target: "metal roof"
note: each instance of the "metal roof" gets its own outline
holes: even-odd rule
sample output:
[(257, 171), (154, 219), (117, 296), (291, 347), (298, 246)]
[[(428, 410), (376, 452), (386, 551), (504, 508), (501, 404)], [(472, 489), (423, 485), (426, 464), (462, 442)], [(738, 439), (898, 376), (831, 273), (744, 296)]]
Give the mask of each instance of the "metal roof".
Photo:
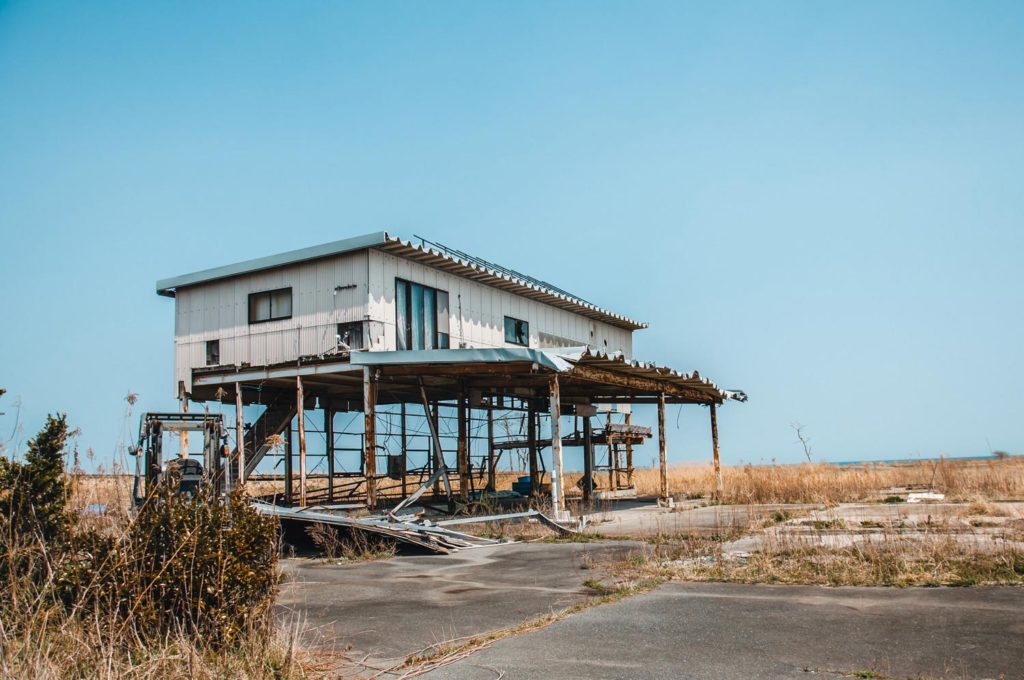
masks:
[(173, 298), (176, 290), (180, 288), (350, 252), (373, 248), (415, 261), (444, 271), (616, 326), (630, 330), (644, 329), (649, 325), (604, 309), (555, 287), (509, 269), (470, 256), (460, 257), (450, 249), (435, 249), (425, 240), (419, 245), (382, 231), (333, 242), (160, 280), (156, 285), (157, 294)]
[(728, 390), (720, 388), (713, 382), (695, 371), (688, 373), (646, 362), (625, 359), (621, 353), (610, 353), (592, 350), (588, 347), (570, 348), (482, 348), (388, 352), (352, 352), (350, 360), (351, 365), (377, 367), (383, 366), (436, 365), (483, 363), (528, 363), (577, 378), (590, 366), (619, 375), (671, 385), (704, 395), (711, 401), (747, 401), (747, 395), (741, 390)]
[(323, 258), (335, 255), (362, 250), (385, 243), (387, 239), (386, 232), (376, 232), (359, 236), (236, 263), (160, 280), (156, 284), (156, 292), (160, 295), (174, 297), (176, 289), (213, 281)]

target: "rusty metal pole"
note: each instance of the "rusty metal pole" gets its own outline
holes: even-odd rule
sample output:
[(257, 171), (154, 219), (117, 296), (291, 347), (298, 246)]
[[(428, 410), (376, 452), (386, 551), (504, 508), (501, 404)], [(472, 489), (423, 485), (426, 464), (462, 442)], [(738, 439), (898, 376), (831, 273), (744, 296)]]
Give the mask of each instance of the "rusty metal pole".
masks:
[(299, 451), (299, 505), (305, 507), (307, 503), (306, 452), (306, 445), (304, 419), (304, 397), (301, 376), (297, 376), (296, 408)]
[(289, 420), (285, 432), (284, 453), (285, 457), (284, 461), (285, 491), (285, 505), (291, 505), (293, 501), (293, 463), (292, 426)]
[[(179, 458), (183, 459), (189, 457), (189, 434), (187, 430), (180, 431), (180, 445)], [(186, 415), (189, 411), (188, 396), (185, 390), (183, 382), (179, 382), (179, 394), (180, 412)]]
[[(240, 383), (235, 382), (236, 406), (236, 444), (238, 455), (238, 466), (237, 485), (240, 489), (244, 485), (245, 479), (245, 452), (244, 429), (244, 421), (243, 402)], [(230, 459), (228, 462), (230, 468)]]
[(665, 397), (664, 393), (659, 393), (658, 400), (658, 417), (660, 476), (660, 492), (659, 503), (666, 506), (670, 506), (670, 501), (668, 493), (667, 449), (666, 440), (665, 411)]
[(328, 502), (334, 503), (335, 473), (335, 457), (334, 434), (334, 411), (331, 403), (328, 400), (326, 404), (322, 404), (324, 413), (324, 429), (326, 446), (328, 485), (327, 489), (328, 493)]
[(534, 497), (538, 495), (540, 491), (538, 463), (537, 456), (537, 424), (536, 409), (533, 398), (529, 398), (527, 402), (527, 415), (528, 419), (527, 428), (528, 455), (529, 455), (528, 463), (530, 479), (530, 496)]
[[(403, 401), (400, 406), (400, 414), (401, 418), (400, 427), (400, 442), (402, 462), (402, 479), (401, 483), (402, 495), (403, 500), (408, 496), (407, 487), (408, 450), (407, 439), (407, 428), (406, 421), (407, 417), (406, 408), (406, 403)], [(427, 463), (429, 464), (429, 454)]]
[(493, 493), (496, 490), (495, 485), (495, 477), (496, 467), (494, 445), (494, 430), (493, 407), (493, 399), (488, 402), (487, 417), (488, 456), (488, 468), (486, 490)]
[(718, 432), (716, 410), (716, 404), (711, 403), (710, 408), (711, 428), (713, 448), (713, 456), (715, 479), (715, 499), (720, 502), (722, 499), (724, 489), (720, 462)]
[(564, 505), (562, 445), (560, 430), (560, 389), (557, 375), (552, 375), (549, 382), (551, 429), (552, 453), (552, 468), (551, 472), (552, 492), (552, 507), (553, 515), (556, 520), (562, 518)]
[(584, 465), (584, 472), (583, 501), (588, 502), (592, 501), (593, 483), (593, 473), (594, 453), (592, 437), (592, 425), (590, 416), (587, 415), (583, 417), (583, 443)]
[(469, 456), (467, 410), (467, 400), (465, 391), (463, 388), (458, 396), (457, 413), (457, 464), (459, 480), (459, 493), (460, 501), (464, 503), (468, 502), (469, 496)]
[(376, 482), (376, 419), (375, 415), (376, 397), (376, 380), (370, 367), (365, 366), (363, 379), (364, 413), (364, 475), (366, 483), (367, 505), (370, 509), (375, 509), (377, 505)]

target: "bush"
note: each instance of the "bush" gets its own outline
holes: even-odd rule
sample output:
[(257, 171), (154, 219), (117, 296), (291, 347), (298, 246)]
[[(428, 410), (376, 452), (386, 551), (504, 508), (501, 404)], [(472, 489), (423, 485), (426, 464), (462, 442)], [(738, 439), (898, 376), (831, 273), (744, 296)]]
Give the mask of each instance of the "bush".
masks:
[[(89, 529), (67, 510), (69, 483), (63, 467), (63, 452), (69, 434), (65, 416), (50, 417), (38, 437), (31, 442), (23, 463), (0, 457), (0, 498), (4, 511), (0, 525), (0, 659), (9, 659), (27, 675), (37, 674), (38, 654), (48, 654), (64, 640), (80, 658), (56, 659), (69, 677), (88, 676), (115, 665), (131, 669), (137, 659), (157, 654), (169, 645), (192, 650), (188, 653), (241, 655), (258, 659), (271, 634), (271, 608), (277, 588), (277, 523), (258, 514), (240, 492), (221, 500), (205, 488), (191, 498), (175, 493), (176, 481), (157, 485), (134, 519), (121, 531)], [(46, 649), (40, 648), (40, 639), (47, 639)]]

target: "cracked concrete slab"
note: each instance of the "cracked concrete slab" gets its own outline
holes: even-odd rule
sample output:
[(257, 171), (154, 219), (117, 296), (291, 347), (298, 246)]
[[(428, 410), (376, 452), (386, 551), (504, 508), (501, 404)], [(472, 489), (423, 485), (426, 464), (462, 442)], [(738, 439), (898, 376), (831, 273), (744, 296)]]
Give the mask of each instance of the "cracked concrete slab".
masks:
[(509, 680), (556, 676), (565, 680), (714, 678), (730, 680), (824, 677), (851, 677), (855, 673), (876, 672), (876, 677), (1021, 678), (1024, 673), (1024, 589), (1011, 587), (942, 588), (932, 589), (846, 588), (672, 582), (646, 594), (583, 611), (540, 630), (501, 640), (466, 658), (427, 674), (429, 678), (492, 679), (497, 676)]
[(506, 628), (573, 605), (595, 595), (581, 584), (593, 573), (581, 568), (593, 561), (613, 560), (624, 556), (637, 545), (629, 542), (595, 543), (526, 543), (464, 550), (451, 555), (409, 555), (380, 561), (341, 565), (320, 560), (295, 558), (282, 561), (285, 578), (278, 601), (278, 612), (283, 618), (294, 612), (302, 616), (307, 632), (303, 644), (329, 650), (369, 656), (374, 661), (399, 660), (432, 644)]

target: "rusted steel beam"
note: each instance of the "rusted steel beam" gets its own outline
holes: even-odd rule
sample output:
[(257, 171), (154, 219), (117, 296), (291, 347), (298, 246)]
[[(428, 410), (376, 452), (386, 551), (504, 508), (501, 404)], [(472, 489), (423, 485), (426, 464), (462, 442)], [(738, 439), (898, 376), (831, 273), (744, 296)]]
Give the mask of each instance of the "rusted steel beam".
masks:
[(560, 424), (560, 401), (559, 380), (557, 374), (551, 376), (549, 380), (549, 395), (551, 426), (552, 452), (552, 468), (551, 473), (552, 495), (552, 514), (556, 520), (561, 520), (564, 506), (563, 467), (562, 446)]
[(591, 416), (583, 416), (583, 450), (584, 460), (583, 501), (590, 502), (592, 498), (593, 474), (593, 459), (594, 453), (593, 448), (592, 425)]
[(536, 496), (540, 490), (539, 468), (538, 461), (537, 438), (537, 418), (535, 400), (528, 400), (527, 425), (527, 435), (529, 460), (528, 460), (530, 479), (530, 493), (531, 497)]
[(715, 499), (720, 501), (722, 499), (724, 488), (720, 462), (718, 433), (716, 409), (715, 404), (710, 404), (710, 411), (711, 427), (713, 450), (713, 457), (715, 480)]
[[(245, 477), (245, 452), (244, 429), (244, 416), (242, 396), (240, 383), (235, 382), (236, 406), (236, 443), (238, 455), (238, 478), (237, 483), (240, 489), (244, 485)], [(230, 467), (230, 458), (227, 465)]]
[(306, 507), (306, 445), (304, 421), (304, 399), (302, 379), (301, 376), (296, 376), (296, 411), (299, 449), (299, 503), (301, 507)]
[(374, 509), (377, 503), (376, 482), (376, 379), (370, 367), (364, 367), (363, 393), (364, 419), (364, 474), (366, 482), (367, 504), (369, 508)]
[[(184, 430), (179, 433), (180, 443), (179, 457), (183, 459), (188, 457), (189, 453), (189, 435), (187, 430)], [(189, 412), (189, 404), (188, 396), (185, 390), (183, 382), (179, 381), (179, 394), (180, 412), (186, 414)]]
[(489, 401), (487, 411), (487, 417), (488, 463), (486, 491), (491, 492), (495, 492), (495, 484), (496, 464), (494, 442), (494, 431), (493, 406)]
[(663, 393), (659, 395), (658, 412), (658, 433), (660, 472), (660, 502), (667, 506), (669, 502), (667, 474), (667, 454), (666, 437), (665, 414), (665, 399)]
[(662, 393), (669, 396), (690, 400), (694, 403), (703, 403), (707, 404), (720, 402), (713, 396), (696, 389), (684, 387), (671, 383), (625, 374), (577, 363), (569, 374), (568, 378), (620, 387), (641, 392), (647, 392), (649, 396), (656, 396)]
[(459, 479), (459, 495), (462, 502), (468, 502), (469, 494), (469, 454), (467, 406), (467, 399), (464, 389), (459, 396), (457, 410), (457, 464)]
[(329, 401), (326, 403), (322, 403), (324, 415), (324, 429), (326, 444), (328, 489), (328, 503), (334, 503), (335, 469), (334, 429), (334, 411)]

